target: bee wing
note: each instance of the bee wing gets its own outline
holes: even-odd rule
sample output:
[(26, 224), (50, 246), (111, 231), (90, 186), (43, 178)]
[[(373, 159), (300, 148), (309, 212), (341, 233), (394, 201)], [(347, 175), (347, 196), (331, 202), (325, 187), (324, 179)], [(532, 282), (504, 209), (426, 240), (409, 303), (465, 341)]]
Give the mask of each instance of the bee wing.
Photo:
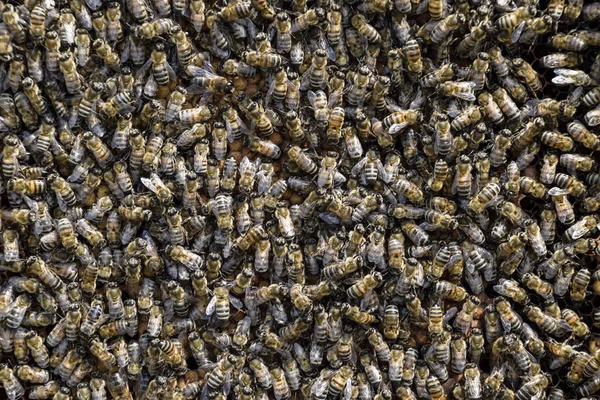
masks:
[(409, 109), (414, 110), (419, 109), (423, 105), (427, 98), (426, 97), (423, 93), (420, 88), (419, 88), (415, 94), (414, 97), (409, 106)]
[(360, 304), (360, 308), (362, 311), (366, 311), (368, 309), (372, 302), (374, 295), (374, 294), (373, 290), (369, 290), (364, 296), (361, 300)]
[(398, 134), (399, 133), (405, 128), (409, 125), (406, 121), (399, 124), (395, 124), (390, 127), (389, 130), (389, 134), (393, 136)]
[(318, 217), (326, 223), (329, 224), (336, 225), (340, 224), (340, 220), (339, 219), (335, 214), (331, 213), (324, 213), (320, 212), (322, 213), (318, 213)]
[(336, 107), (343, 94), (342, 91), (338, 90), (335, 91), (331, 92), (330, 93), (328, 104), (329, 109), (330, 108), (332, 108)]
[(504, 330), (508, 333), (510, 333), (512, 328), (512, 324), (501, 314), (500, 315), (500, 320)]
[(359, 172), (363, 169), (367, 162), (367, 157), (365, 157), (356, 164), (354, 166), (351, 171), (351, 173), (353, 176), (357, 176)]
[(579, 86), (581, 87), (578, 87), (574, 90), (570, 92), (567, 98), (568, 102), (573, 104), (578, 103), (584, 91), (583, 87)]
[(271, 108), (266, 108), (265, 110), (265, 114), (273, 126), (281, 126), (280, 121), (281, 121), (275, 110)]
[(216, 304), (217, 300), (216, 296), (213, 296), (207, 306), (205, 312), (206, 315), (209, 316), (211, 315), (215, 312), (216, 308)]
[(462, 254), (456, 254), (452, 256), (451, 256), (448, 262), (446, 263), (445, 268), (448, 268), (454, 265), (460, 261), (461, 259), (462, 261)]
[(511, 39), (512, 43), (517, 43), (527, 24), (527, 21), (522, 21), (521, 23), (516, 26), (511, 35)]
[(353, 387), (352, 384), (352, 380), (351, 378), (346, 381), (343, 391), (343, 399), (346, 400), (351, 400), (352, 398)]
[(317, 41), (317, 48), (319, 48), (326, 51), (329, 60), (334, 61), (335, 63), (336, 57), (335, 52), (334, 50), (327, 39), (322, 35), (321, 35), (319, 39)]
[(247, 156), (244, 156), (244, 157), (240, 163), (239, 167), (239, 171), (241, 175), (242, 174), (245, 172), (250, 170), (251, 169), (255, 169), (252, 167), (256, 166), (252, 163), (251, 163)]
[(307, 93), (307, 97), (309, 101), (309, 104), (313, 107), (315, 107), (315, 102), (317, 95), (316, 93), (310, 90)]
[(449, 309), (448, 309), (444, 315), (442, 321), (444, 324), (449, 322), (452, 318), (454, 318), (458, 311), (457, 307), (453, 307)]
[(321, 396), (324, 392), (327, 387), (328, 387), (328, 383), (323, 377), (319, 376), (314, 381), (311, 387), (311, 393), (316, 396)]
[(240, 310), (243, 308), (243, 304), (242, 301), (235, 297), (230, 295), (229, 298), (229, 300), (232, 306), (237, 309)]
[[(211, 78), (216, 76), (215, 74), (211, 72), (204, 68), (197, 66), (193, 65), (189, 65), (187, 68), (187, 72), (191, 75), (192, 75), (196, 77), (202, 77)], [(210, 65), (210, 63), (206, 62), (205, 65)]]
[(256, 175), (257, 185), (257, 189), (259, 194), (263, 194), (267, 192), (269, 189), (272, 183), (272, 174), (268, 174), (266, 171), (262, 170), (263, 171), (259, 171)]
[(511, 296), (510, 292), (502, 283), (503, 280), (501, 278), (500, 282), (501, 280), (500, 284), (496, 285), (493, 286), (494, 291), (495, 291), (499, 294), (510, 298)]
[(572, 78), (564, 76), (557, 76), (553, 78), (552, 79), (552, 83), (556, 84), (557, 85), (571, 85), (576, 83), (576, 80)]
[(270, 82), (268, 91), (267, 92), (265, 96), (264, 104), (266, 108), (270, 103), (272, 95), (275, 89), (276, 83), (275, 79), (271, 73), (267, 81), (268, 82)]
[(477, 100), (473, 92), (473, 88), (477, 85), (473, 82), (458, 82), (457, 85), (464, 89), (466, 89), (466, 91), (458, 91), (454, 93), (454, 96), (460, 99), (467, 101), (473, 101)]
[(228, 372), (225, 378), (225, 380), (223, 384), (223, 394), (224, 394), (226, 398), (230, 392), (231, 388), (231, 372), (232, 371)]
[(336, 185), (339, 184), (346, 182), (347, 179), (346, 179), (345, 175), (339, 172), (340, 171), (335, 171), (334, 176), (334, 181)]
[(63, 27), (65, 32), (66, 40), (68, 43), (72, 45), (74, 43), (75, 39), (76, 24), (74, 20), (72, 23), (63, 23)]
[(140, 180), (149, 190), (156, 194), (158, 191), (158, 189), (154, 182), (151, 178), (141, 177)]
[(567, 189), (562, 189), (558, 187), (553, 187), (547, 191), (550, 196), (553, 196), (566, 195), (570, 193)]
[(147, 61), (141, 66), (136, 73), (135, 78), (136, 82), (142, 82), (145, 74), (152, 65), (152, 60), (151, 58)]
[(39, 215), (39, 208), (37, 202), (33, 200), (27, 196), (25, 195), (21, 195), (22, 198), (30, 209), (35, 212)]
[(424, 0), (420, 2), (419, 5), (415, 11), (415, 14), (418, 15), (422, 14), (426, 12), (428, 8), (429, 0)]
[(385, 182), (386, 183), (390, 183), (393, 175), (386, 170), (381, 160), (377, 160), (377, 165), (378, 173), (381, 177), (381, 180)]
[(155, 79), (154, 78), (153, 74), (151, 74), (145, 83), (143, 93), (147, 96), (151, 98), (153, 98), (156, 94), (158, 90), (158, 85)]
[(571, 69), (561, 68), (559, 68), (554, 70), (555, 74), (558, 75), (566, 77), (575, 78), (579, 75), (580, 71)]
[(311, 73), (315, 66), (311, 64), (311, 65), (301, 77), (301, 81), (300, 90), (305, 90), (309, 88), (310, 81), (310, 77)]
[(61, 210), (61, 211), (66, 212), (68, 209), (68, 207), (66, 203), (62, 197), (59, 193), (56, 193), (56, 197), (58, 205)]

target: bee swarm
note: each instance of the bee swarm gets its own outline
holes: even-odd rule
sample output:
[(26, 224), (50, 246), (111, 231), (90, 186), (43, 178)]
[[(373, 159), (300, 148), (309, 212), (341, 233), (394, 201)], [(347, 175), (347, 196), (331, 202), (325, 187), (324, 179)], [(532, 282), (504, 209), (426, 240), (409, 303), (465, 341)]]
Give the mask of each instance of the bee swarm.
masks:
[(210, 3), (199, 0), (25, 0), (0, 3), (0, 146), (2, 150), (0, 182), (0, 381), (9, 399), (315, 399), (450, 399), (463, 400), (588, 399), (600, 391), (600, 295), (599, 246), (600, 172), (595, 151), (600, 147), (600, 3), (577, 0), (453, 0), (366, 0), (234, 0)]

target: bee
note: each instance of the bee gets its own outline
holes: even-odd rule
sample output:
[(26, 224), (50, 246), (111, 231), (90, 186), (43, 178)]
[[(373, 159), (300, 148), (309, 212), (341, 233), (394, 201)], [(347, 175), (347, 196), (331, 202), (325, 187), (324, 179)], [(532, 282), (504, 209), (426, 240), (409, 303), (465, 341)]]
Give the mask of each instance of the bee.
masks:
[[(516, 313), (512, 310), (512, 306), (510, 304), (507, 300), (503, 298), (499, 298), (495, 303), (495, 308), (498, 317), (503, 327), (506, 332), (521, 332), (523, 324), (521, 317)], [(493, 314), (489, 316), (490, 322), (495, 317)], [(491, 337), (486, 339), (490, 342)]]
[(317, 25), (326, 15), (323, 8), (318, 7), (316, 8), (312, 8), (307, 11), (300, 14), (297, 18), (292, 21), (291, 32), (293, 34), (303, 31), (307, 29), (311, 26)]
[(239, 309), (241, 309), (242, 305), (240, 301), (237, 298), (230, 296), (228, 288), (224, 286), (219, 286), (221, 287), (215, 288), (215, 294), (208, 305), (206, 309), (206, 314), (211, 315), (215, 313), (216, 318), (220, 323), (224, 323), (228, 321), (230, 316), (230, 304)]
[(472, 188), (472, 182), (471, 169), (472, 171), (471, 161), (468, 156), (462, 155), (457, 159), (457, 164), (456, 171), (452, 188), (453, 193), (463, 197), (470, 197), (471, 192)]
[(584, 300), (586, 296), (587, 292), (586, 291), (591, 279), (590, 271), (588, 269), (582, 268), (573, 276), (572, 284), (570, 292), (571, 299), (574, 301), (579, 302)]
[(588, 46), (584, 40), (574, 35), (564, 34), (560, 33), (555, 35), (550, 38), (549, 43), (551, 46), (558, 50), (570, 52), (580, 52), (586, 50)]
[(0, 364), (0, 380), (2, 383), (7, 396), (10, 400), (21, 398), (25, 393), (25, 389), (15, 375), (14, 370), (6, 364)]
[(506, 162), (506, 153), (511, 144), (510, 131), (506, 129), (502, 129), (496, 137), (495, 142), (490, 153), (490, 165), (493, 167), (498, 167)]
[(535, 93), (541, 91), (542, 87), (542, 84), (536, 71), (532, 67), (529, 63), (520, 58), (512, 59), (512, 63), (515, 70), (515, 74), (522, 79), (527, 86), (528, 86), (529, 90)]
[(507, 91), (503, 88), (497, 88), (492, 94), (494, 100), (498, 105), (508, 120), (518, 119), (521, 115), (518, 107), (514, 101), (509, 95)]
[(440, 400), (445, 399), (444, 389), (441, 384), (439, 379), (434, 375), (430, 375), (427, 379), (426, 384), (426, 388), (429, 395), (432, 399), (436, 399)]
[(172, 259), (182, 264), (192, 271), (198, 270), (203, 263), (203, 258), (191, 251), (179, 245), (174, 245), (176, 246), (167, 247), (166, 251)]
[(274, 159), (278, 159), (281, 155), (281, 148), (272, 142), (267, 140), (263, 140), (255, 137), (250, 137), (249, 141), (248, 146), (251, 150), (260, 154), (267, 157)]
[(379, 44), (382, 40), (381, 36), (377, 30), (371, 25), (367, 22), (365, 16), (359, 13), (358, 13), (351, 17), (351, 23), (353, 27), (357, 30), (360, 35), (365, 37), (369, 42), (375, 44)]
[(482, 22), (477, 25), (472, 26), (470, 31), (468, 35), (466, 35), (464, 39), (460, 41), (456, 49), (456, 54), (463, 58), (464, 58), (471, 54), (475, 50), (479, 47), (482, 42), (486, 39), (488, 35), (493, 29), (489, 22)]
[(375, 288), (382, 280), (383, 278), (381, 274), (376, 272), (376, 273), (367, 275), (359, 281), (346, 290), (349, 297), (354, 299), (363, 297), (371, 290)]
[(479, 299), (471, 295), (464, 304), (462, 309), (458, 313), (454, 322), (454, 326), (458, 331), (464, 335), (466, 335), (470, 329), (473, 318), (473, 315), (477, 309), (480, 303)]
[[(247, 64), (253, 67), (268, 69), (272, 69), (277, 68), (283, 65), (284, 61), (283, 57), (275, 53), (266, 53), (255, 51), (246, 51), (242, 56), (243, 61)], [(293, 24), (292, 26), (292, 32), (293, 30)]]
[(586, 338), (590, 335), (590, 331), (588, 326), (581, 320), (575, 311), (568, 309), (563, 309), (561, 315), (562, 317), (572, 329), (574, 334), (578, 337), (582, 338)]
[(579, 221), (574, 224), (565, 231), (564, 235), (566, 239), (570, 241), (574, 241), (581, 238), (585, 236), (596, 227), (598, 222), (594, 216), (585, 216)]
[(99, 38), (92, 42), (92, 47), (96, 52), (96, 53), (108, 67), (114, 70), (118, 70), (121, 66), (121, 62), (118, 54), (114, 52), (106, 41), (101, 38)]
[(165, 184), (159, 176), (159, 175), (152, 171), (149, 178), (142, 177), (140, 179), (144, 186), (146, 186), (149, 190), (153, 192), (156, 197), (162, 204), (167, 205), (171, 203), (173, 195), (171, 191)]
[(461, 26), (466, 22), (466, 17), (462, 14), (457, 13), (455, 14), (451, 14), (443, 19), (434, 27), (429, 36), (430, 41), (435, 44), (439, 44), (443, 42), (453, 31), (457, 29)]
[(109, 368), (111, 368), (116, 365), (116, 359), (114, 355), (108, 351), (106, 344), (102, 342), (97, 338), (92, 338), (90, 341), (90, 348), (89, 346), (90, 353), (100, 360), (103, 364)]
[(22, 83), (23, 90), (34, 110), (38, 115), (42, 115), (47, 113), (48, 109), (46, 102), (42, 96), (40, 88), (32, 78), (28, 77), (23, 79)]
[(568, 190), (557, 188), (559, 187), (553, 187), (547, 192), (552, 198), (556, 211), (556, 215), (559, 221), (564, 224), (570, 225), (575, 222), (575, 217), (573, 209), (571, 204), (566, 196), (570, 193)]
[(71, 375), (83, 359), (87, 352), (83, 347), (77, 347), (68, 351), (68, 352), (56, 369), (58, 375), (60, 375), (62, 379), (66, 381)]

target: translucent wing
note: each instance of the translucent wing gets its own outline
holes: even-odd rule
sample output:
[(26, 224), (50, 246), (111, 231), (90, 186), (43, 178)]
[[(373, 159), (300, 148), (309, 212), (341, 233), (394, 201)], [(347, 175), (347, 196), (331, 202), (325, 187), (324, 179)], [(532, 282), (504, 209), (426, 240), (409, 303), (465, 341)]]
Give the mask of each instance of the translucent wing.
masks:
[(148, 70), (152, 65), (152, 60), (151, 58), (143, 64), (138, 70), (135, 76), (135, 80), (138, 82), (142, 82), (146, 73)]
[(153, 98), (156, 94), (158, 90), (158, 84), (155, 79), (153, 75), (151, 74), (147, 80), (144, 86), (144, 90), (143, 91), (145, 95), (151, 98)]
[(38, 203), (27, 196), (25, 195), (21, 195), (22, 198), (30, 209), (35, 212), (39, 214), (39, 210)]
[(408, 122), (403, 122), (401, 123), (392, 125), (389, 129), (389, 134), (393, 136), (399, 133), (405, 128), (409, 125)]
[(511, 40), (513, 43), (517, 43), (523, 32), (523, 31), (527, 24), (527, 21), (522, 21), (513, 31), (511, 35)]
[(76, 24), (75, 22), (71, 23), (65, 23), (63, 24), (63, 28), (65, 32), (66, 41), (70, 44), (72, 45), (73, 44), (75, 40)]
[(307, 97), (312, 107), (314, 107), (315, 102), (317, 95), (315, 92), (309, 90), (307, 93)]
[(229, 300), (232, 306), (237, 309), (240, 310), (243, 308), (243, 304), (242, 301), (235, 297), (231, 296), (229, 296)]
[(57, 202), (61, 211), (66, 212), (67, 212), (68, 208), (67, 204), (59, 193), (56, 193), (56, 196)]
[(454, 96), (460, 99), (467, 101), (473, 101), (477, 100), (473, 92), (473, 88), (477, 85), (473, 82), (457, 82), (456, 84), (464, 91), (455, 91)]
[(300, 88), (301, 90), (305, 90), (309, 88), (310, 81), (310, 77), (311, 73), (314, 68), (314, 65), (311, 65), (303, 75), (302, 74)]
[(557, 85), (571, 85), (576, 83), (576, 82), (573, 78), (564, 76), (557, 76), (553, 78), (552, 79), (552, 83), (556, 84)]
[(354, 166), (351, 171), (351, 173), (353, 176), (357, 176), (362, 170), (366, 164), (367, 160), (367, 157), (365, 157), (356, 164)]
[(206, 309), (205, 313), (210, 316), (211, 315), (215, 312), (216, 308), (217, 297), (215, 296), (213, 296), (211, 300), (207, 306)]
[(272, 174), (268, 173), (264, 170), (260, 170), (262, 171), (257, 172), (256, 176), (258, 193), (261, 194), (266, 193), (269, 189), (272, 183)]
[(271, 74), (268, 81), (270, 80), (269, 88), (265, 96), (265, 107), (269, 105), (271, 100), (272, 95), (275, 89), (276, 83), (276, 82), (272, 74)]
[(424, 0), (420, 2), (419, 5), (415, 11), (415, 14), (418, 15), (425, 13), (427, 11), (429, 3), (429, 0)]
[[(204, 68), (193, 65), (189, 65), (187, 68), (188, 73), (196, 77), (202, 77), (211, 78), (216, 76), (215, 74), (211, 72)], [(205, 63), (205, 65), (210, 65), (209, 63)]]
[(158, 192), (158, 188), (153, 179), (144, 177), (141, 177), (140, 180), (149, 190), (156, 194)]
[(420, 88), (415, 94), (415, 95), (409, 106), (409, 109), (416, 110), (414, 109), (419, 109), (423, 105), (427, 98), (426, 97), (421, 90)]
[(443, 318), (443, 323), (447, 323), (456, 315), (458, 310), (456, 307), (451, 307), (453, 308), (448, 309), (444, 315)]
[(382, 181), (386, 183), (390, 183), (392, 178), (392, 174), (388, 173), (388, 172), (385, 168), (381, 160), (377, 160), (377, 165), (378, 173)]

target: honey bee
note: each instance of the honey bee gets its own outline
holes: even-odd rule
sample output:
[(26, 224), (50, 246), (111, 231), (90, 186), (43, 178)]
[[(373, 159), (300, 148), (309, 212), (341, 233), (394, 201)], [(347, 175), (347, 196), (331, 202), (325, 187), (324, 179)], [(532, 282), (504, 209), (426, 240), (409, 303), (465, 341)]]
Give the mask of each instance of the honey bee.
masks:
[(211, 300), (206, 309), (206, 314), (211, 315), (215, 313), (216, 318), (220, 323), (224, 323), (229, 320), (230, 312), (230, 304), (239, 309), (242, 309), (242, 304), (236, 297), (230, 296), (228, 288), (224, 286), (221, 286), (217, 288), (216, 287), (214, 296)]
[(587, 44), (583, 39), (573, 35), (565, 34), (556, 34), (550, 38), (549, 43), (550, 45), (558, 50), (570, 52), (579, 52), (587, 49)]
[[(253, 67), (268, 69), (272, 69), (277, 68), (283, 65), (284, 61), (283, 57), (275, 53), (264, 53), (256, 51), (246, 51), (242, 56), (243, 61), (249, 65)], [(292, 23), (292, 34), (294, 31), (294, 26)]]
[(293, 34), (303, 31), (307, 29), (311, 26), (317, 25), (325, 16), (325, 9), (318, 7), (316, 8), (312, 8), (307, 11), (300, 14), (297, 18), (292, 21), (291, 32)]
[(515, 102), (504, 88), (497, 88), (492, 94), (494, 100), (498, 105), (506, 117), (510, 120), (519, 118), (521, 114), (519, 109)]
[(179, 245), (176, 245), (166, 249), (170, 257), (184, 265), (189, 269), (193, 271), (198, 270), (203, 263), (203, 258), (191, 251)]
[(381, 36), (377, 30), (371, 25), (367, 22), (365, 16), (357, 12), (351, 19), (352, 26), (356, 29), (361, 36), (363, 36), (371, 43), (377, 44), (381, 42)]
[(21, 397), (25, 394), (25, 389), (15, 375), (14, 371), (6, 364), (0, 364), (0, 380), (1, 380), (8, 398), (11, 399), (17, 399)]

